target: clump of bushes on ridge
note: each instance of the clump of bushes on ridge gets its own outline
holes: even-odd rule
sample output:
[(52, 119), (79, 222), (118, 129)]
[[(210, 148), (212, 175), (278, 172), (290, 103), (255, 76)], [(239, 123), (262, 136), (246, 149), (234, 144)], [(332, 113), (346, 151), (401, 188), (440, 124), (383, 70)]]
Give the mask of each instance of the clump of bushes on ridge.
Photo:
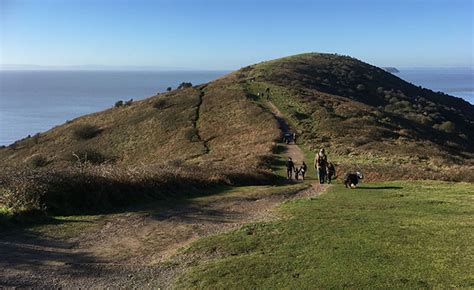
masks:
[(76, 126), (73, 130), (73, 134), (76, 139), (81, 140), (85, 140), (93, 138), (99, 134), (100, 134), (102, 130), (96, 126), (91, 124), (84, 124)]
[(192, 83), (188, 82), (183, 82), (176, 88), (181, 89), (183, 89), (192, 87)]

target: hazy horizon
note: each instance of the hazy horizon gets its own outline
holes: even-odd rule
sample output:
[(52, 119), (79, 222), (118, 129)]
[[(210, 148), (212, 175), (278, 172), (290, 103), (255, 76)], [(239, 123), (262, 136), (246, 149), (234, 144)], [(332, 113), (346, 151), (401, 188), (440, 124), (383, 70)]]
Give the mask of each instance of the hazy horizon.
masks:
[[(10, 64), (0, 64), (0, 71), (77, 71), (159, 71), (185, 71), (207, 71), (211, 72), (226, 71), (230, 72), (231, 71), (240, 69), (242, 67), (234, 68), (210, 69), (187, 67), (169, 67), (147, 66), (123, 66), (119, 65), (115, 66), (99, 65), (68, 65), (58, 66), (36, 65), (30, 64), (26, 65)], [(388, 67), (393, 67), (404, 70), (409, 69), (439, 69), (443, 70), (458, 69), (474, 70), (474, 66), (408, 66), (386, 65), (380, 65), (381, 68)]]

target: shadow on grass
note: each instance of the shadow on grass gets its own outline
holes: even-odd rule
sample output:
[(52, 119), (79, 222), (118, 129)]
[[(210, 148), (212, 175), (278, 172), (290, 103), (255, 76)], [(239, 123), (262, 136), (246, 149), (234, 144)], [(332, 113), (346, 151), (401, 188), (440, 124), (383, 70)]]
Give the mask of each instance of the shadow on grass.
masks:
[(393, 189), (403, 189), (403, 187), (399, 186), (376, 186), (372, 187), (366, 186), (360, 186), (356, 188), (361, 189), (376, 190)]

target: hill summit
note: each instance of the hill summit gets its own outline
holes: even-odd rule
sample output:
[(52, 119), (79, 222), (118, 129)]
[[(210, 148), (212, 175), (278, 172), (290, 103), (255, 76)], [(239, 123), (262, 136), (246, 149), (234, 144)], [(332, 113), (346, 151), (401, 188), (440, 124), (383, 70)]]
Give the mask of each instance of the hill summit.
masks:
[(177, 89), (139, 101), (81, 117), (29, 138), (24, 139), (0, 150), (0, 162), (5, 165), (24, 165), (40, 167), (64, 167), (85, 159), (96, 164), (109, 163), (122, 165), (159, 164), (196, 164), (204, 166), (228, 166), (248, 168), (269, 168), (281, 133), (277, 121), (268, 106), (268, 101), (274, 103), (286, 116), (308, 149), (327, 148), (333, 159), (342, 164), (384, 166), (415, 165), (419, 168), (474, 165), (474, 107), (462, 99), (413, 85), (384, 70), (351, 57), (332, 54), (306, 53), (248, 66), (206, 84)]

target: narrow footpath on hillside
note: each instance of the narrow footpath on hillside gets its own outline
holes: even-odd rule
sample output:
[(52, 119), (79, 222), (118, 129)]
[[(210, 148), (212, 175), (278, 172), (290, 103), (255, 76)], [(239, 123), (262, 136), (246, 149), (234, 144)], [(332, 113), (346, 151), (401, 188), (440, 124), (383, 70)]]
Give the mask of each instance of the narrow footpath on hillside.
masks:
[[(282, 142), (280, 145), (284, 148), (282, 153), (286, 158), (291, 157), (295, 164), (298, 165), (302, 163), (305, 159), (304, 153), (300, 147), (296, 144), (286, 144)], [(267, 101), (267, 105), (278, 122), (281, 130), (283, 134), (291, 133), (292, 132), (291, 128), (284, 115), (271, 101)], [(327, 185), (322, 185), (317, 182), (312, 182), (310, 188), (300, 193), (300, 197), (305, 196), (316, 196), (323, 192), (327, 187)], [(314, 170), (311, 170), (313, 164), (307, 164), (308, 168), (310, 169), (307, 175), (309, 177)]]
[[(277, 218), (274, 211), (275, 207), (285, 201), (292, 199), (317, 196), (326, 188), (317, 184), (309, 187), (301, 184), (283, 187), (262, 186), (231, 188), (227, 192), (195, 198), (186, 203), (181, 203), (166, 207), (162, 205), (152, 204), (132, 209), (127, 212), (105, 215), (93, 220), (69, 222), (68, 229), (78, 232), (70, 237), (62, 237), (55, 235), (56, 225), (48, 225), (53, 229), (45, 232), (28, 229), (19, 230), (3, 233), (0, 239), (0, 286), (99, 288), (106, 287), (153, 287), (168, 288), (175, 276), (197, 259), (177, 252), (199, 238), (227, 231), (251, 222), (265, 221)], [(284, 149), (283, 155), (292, 157), (298, 163), (304, 160), (304, 154), (297, 145), (280, 144)], [(290, 128), (280, 111), (272, 103), (268, 103), (283, 132), (289, 132)], [(165, 263), (171, 257), (175, 257), (176, 263)]]

